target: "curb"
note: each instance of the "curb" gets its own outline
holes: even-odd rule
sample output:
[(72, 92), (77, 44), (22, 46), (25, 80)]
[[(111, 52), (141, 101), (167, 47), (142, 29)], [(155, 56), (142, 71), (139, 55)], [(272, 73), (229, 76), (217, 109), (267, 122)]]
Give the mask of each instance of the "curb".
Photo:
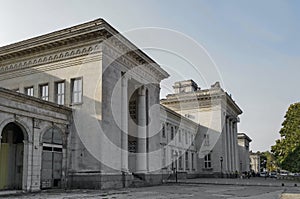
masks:
[(204, 184), (211, 185), (226, 185), (243, 186), (257, 186), (272, 187), (294, 187), (294, 185), (289, 185), (291, 184), (282, 183), (285, 185), (283, 186), (281, 185), (283, 184), (270, 184), (272, 183), (267, 184), (263, 184), (259, 183), (255, 184), (251, 183), (241, 183), (235, 182), (237, 183), (225, 182), (226, 183), (218, 182), (190, 182), (178, 181), (177, 183), (174, 181), (168, 181), (167, 184), (199, 184), (206, 185)]

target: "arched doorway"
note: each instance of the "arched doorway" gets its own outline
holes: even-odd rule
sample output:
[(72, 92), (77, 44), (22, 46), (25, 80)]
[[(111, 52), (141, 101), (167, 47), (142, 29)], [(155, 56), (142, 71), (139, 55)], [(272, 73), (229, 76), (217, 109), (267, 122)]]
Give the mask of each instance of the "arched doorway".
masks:
[(21, 128), (15, 123), (8, 123), (3, 129), (1, 134), (0, 159), (0, 190), (18, 189), (22, 189), (23, 167), (24, 145), (23, 140), (24, 142), (24, 134)]
[(51, 128), (45, 132), (42, 138), (43, 151), (42, 152), (42, 159), (41, 180), (41, 187), (42, 189), (51, 188), (61, 188), (62, 176), (63, 145), (63, 143), (62, 134), (60, 130), (56, 128)]

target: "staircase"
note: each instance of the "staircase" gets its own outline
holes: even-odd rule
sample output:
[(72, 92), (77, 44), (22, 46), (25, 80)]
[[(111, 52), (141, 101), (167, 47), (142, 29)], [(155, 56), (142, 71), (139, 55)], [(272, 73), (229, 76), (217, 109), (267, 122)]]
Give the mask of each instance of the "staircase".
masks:
[(130, 187), (139, 187), (148, 186), (149, 184), (147, 182), (145, 178), (145, 174), (140, 174), (132, 173), (133, 179), (131, 185), (130, 183)]

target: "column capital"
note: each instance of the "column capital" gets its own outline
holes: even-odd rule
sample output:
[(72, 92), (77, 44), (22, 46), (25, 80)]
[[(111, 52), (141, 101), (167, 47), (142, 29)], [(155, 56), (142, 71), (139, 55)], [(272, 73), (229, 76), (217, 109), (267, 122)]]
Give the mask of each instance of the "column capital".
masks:
[(142, 87), (139, 87), (138, 91), (138, 95), (141, 96), (145, 96), (146, 92), (145, 86), (140, 86)]
[(235, 117), (231, 115), (226, 115), (226, 119), (233, 123), (238, 123), (240, 121), (238, 117)]
[(121, 81), (121, 84), (123, 87), (127, 87), (128, 81), (128, 77), (125, 76), (127, 75), (122, 75), (121, 79), (122, 77)]

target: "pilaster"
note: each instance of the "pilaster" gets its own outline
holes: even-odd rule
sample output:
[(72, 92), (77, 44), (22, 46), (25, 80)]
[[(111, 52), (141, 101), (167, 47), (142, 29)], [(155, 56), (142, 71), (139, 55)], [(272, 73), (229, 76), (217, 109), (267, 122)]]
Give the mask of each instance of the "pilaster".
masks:
[(141, 87), (140, 89), (139, 87), (138, 98), (138, 139), (137, 143), (138, 151), (136, 155), (137, 155), (136, 166), (136, 172), (139, 173), (146, 173), (147, 171), (147, 165), (146, 146), (146, 137), (147, 133), (146, 128), (146, 98), (145, 96), (146, 92), (145, 87)]
[(128, 79), (127, 79), (124, 74), (122, 77), (121, 88), (121, 132), (121, 170), (124, 172), (128, 172)]

